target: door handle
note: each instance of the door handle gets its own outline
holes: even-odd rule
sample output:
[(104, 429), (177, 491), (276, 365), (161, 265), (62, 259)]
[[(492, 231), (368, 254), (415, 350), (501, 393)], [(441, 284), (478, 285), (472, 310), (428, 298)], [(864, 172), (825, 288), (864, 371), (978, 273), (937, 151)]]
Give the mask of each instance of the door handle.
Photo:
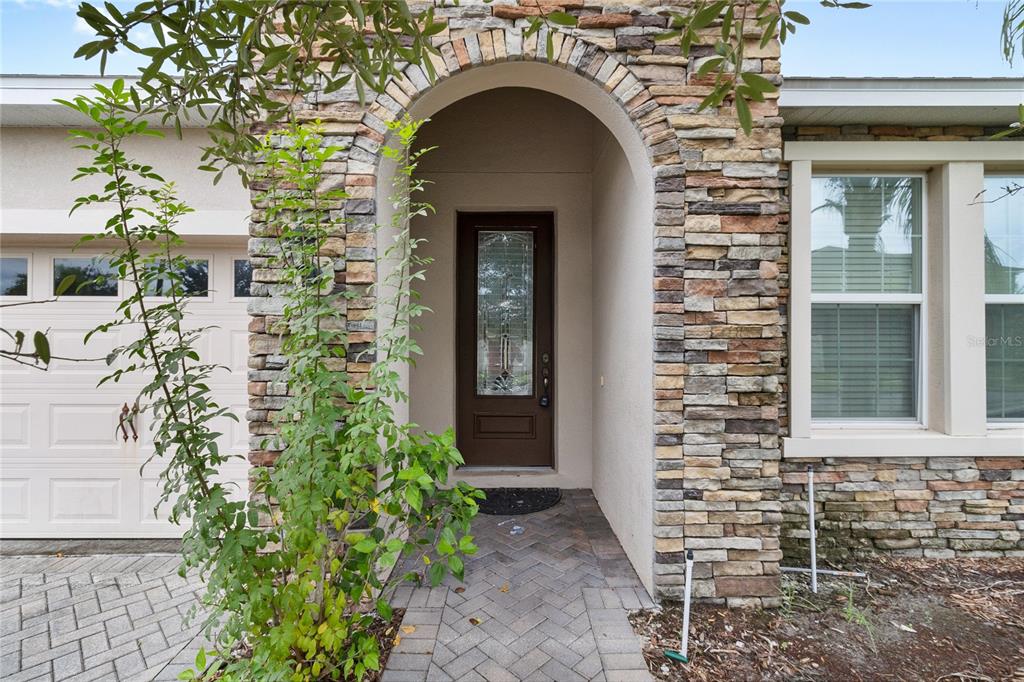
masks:
[(140, 412), (138, 401), (136, 400), (131, 409), (129, 418), (128, 419), (128, 423), (131, 429), (133, 441), (138, 441), (139, 437), (136, 427), (136, 419)]
[(139, 436), (135, 424), (135, 420), (140, 411), (137, 400), (130, 409), (126, 401), (121, 409), (118, 424), (115, 430), (115, 436), (119, 430), (125, 443), (128, 439), (128, 428), (131, 428), (132, 436), (133, 441), (138, 441)]
[(128, 438), (127, 429), (125, 425), (129, 418), (131, 412), (126, 402), (124, 404), (120, 412), (120, 415), (118, 425), (115, 429), (115, 437), (119, 429), (123, 437), (124, 442), (127, 442)]
[(546, 408), (550, 406), (550, 369), (549, 367), (551, 358), (549, 353), (546, 352), (541, 354), (542, 372), (542, 394), (539, 401), (539, 406)]

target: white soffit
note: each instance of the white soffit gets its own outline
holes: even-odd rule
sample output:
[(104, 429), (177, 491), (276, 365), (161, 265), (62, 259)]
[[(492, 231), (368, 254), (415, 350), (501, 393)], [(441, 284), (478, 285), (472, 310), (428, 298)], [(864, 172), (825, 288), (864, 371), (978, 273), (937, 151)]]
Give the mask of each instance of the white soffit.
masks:
[(786, 77), (780, 97), (781, 112), (786, 125), (817, 126), (833, 126), (847, 124), (907, 125), (922, 126), (961, 125), (1005, 126), (1018, 119), (1017, 107), (1024, 102), (1024, 78), (890, 78)]

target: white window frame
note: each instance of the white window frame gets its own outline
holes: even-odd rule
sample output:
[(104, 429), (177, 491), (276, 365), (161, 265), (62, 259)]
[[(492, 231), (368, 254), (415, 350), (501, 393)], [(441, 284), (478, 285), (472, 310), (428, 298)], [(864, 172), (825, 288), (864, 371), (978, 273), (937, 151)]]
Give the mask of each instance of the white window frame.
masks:
[[(789, 243), (790, 289), (789, 312), (789, 432), (782, 442), (784, 458), (915, 457), (1024, 457), (1024, 428), (1001, 422), (997, 429), (987, 422), (985, 380), (984, 208), (976, 199), (984, 184), (984, 176), (999, 171), (1024, 172), (1024, 141), (918, 142), (796, 142), (785, 143), (784, 160), (790, 163), (790, 198), (791, 230)], [(869, 175), (927, 173), (926, 222), (923, 232), (932, 240), (922, 257), (929, 272), (923, 274), (922, 293), (932, 313), (922, 312), (923, 349), (929, 354), (921, 359), (920, 373), (924, 383), (921, 427), (901, 428), (892, 423), (837, 428), (811, 421), (811, 180), (814, 175), (849, 175), (859, 172)]]
[[(247, 255), (240, 256), (236, 255), (229, 255), (230, 267), (229, 277), (230, 281), (231, 292), (230, 301), (249, 301), (252, 297), (251, 292), (249, 296), (237, 296), (235, 290), (235, 261), (248, 261), (250, 264), (250, 269), (252, 259)], [(250, 287), (252, 282), (250, 280)]]
[[(46, 297), (52, 297), (55, 292), (55, 287), (58, 283), (54, 282), (56, 260), (71, 259), (94, 259), (109, 260), (109, 256), (104, 252), (63, 251), (51, 254), (48, 258)], [(122, 300), (124, 293), (123, 280), (117, 277), (115, 272), (117, 291), (115, 295), (109, 296), (80, 295), (66, 292), (61, 296), (61, 300), (100, 301), (113, 301)], [(72, 287), (71, 292), (78, 285)]]
[[(214, 294), (215, 259), (212, 253), (187, 251), (180, 253), (174, 253), (174, 257), (181, 256), (188, 260), (195, 261), (207, 261), (207, 273), (208, 281), (206, 294), (202, 296), (194, 295), (185, 296), (185, 300), (191, 302), (212, 302)], [(166, 302), (171, 300), (169, 296), (159, 296), (146, 294), (145, 298), (147, 301), (162, 302)]]
[[(989, 304), (1003, 305), (1010, 304), (1024, 306), (1024, 294), (989, 294), (985, 292), (984, 299), (986, 311)], [(1002, 420), (993, 420), (987, 418), (987, 393), (986, 396), (986, 416), (988, 428), (993, 430), (1006, 429), (1019, 429), (1024, 430), (1024, 422), (1010, 419)], [(1005, 172), (987, 171), (983, 174), (985, 179), (1003, 177), (1024, 177), (1024, 170), (1017, 172)], [(983, 230), (987, 228), (983, 221)]]
[(830, 429), (925, 429), (924, 417), (927, 413), (927, 393), (928, 341), (927, 337), (928, 235), (928, 220), (927, 209), (928, 201), (927, 174), (922, 172), (848, 171), (839, 170), (832, 172), (821, 171), (812, 173), (811, 179), (828, 177), (871, 177), (916, 178), (920, 180), (921, 194), (920, 200), (921, 212), (920, 218), (921, 238), (920, 246), (921, 278), (921, 293), (856, 293), (828, 292), (816, 293), (810, 289), (810, 304), (825, 304), (916, 305), (918, 309), (918, 326), (916, 374), (916, 414), (908, 418), (874, 419), (811, 419), (813, 428)]

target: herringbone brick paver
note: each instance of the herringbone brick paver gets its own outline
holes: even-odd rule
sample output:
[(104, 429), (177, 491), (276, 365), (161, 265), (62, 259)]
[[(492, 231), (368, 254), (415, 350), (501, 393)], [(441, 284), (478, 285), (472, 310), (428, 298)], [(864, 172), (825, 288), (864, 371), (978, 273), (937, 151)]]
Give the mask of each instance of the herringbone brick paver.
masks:
[(177, 574), (180, 558), (172, 555), (98, 555), (63, 557), (0, 557), (0, 616), (2, 639), (0, 650), (0, 676), (5, 680), (17, 680), (145, 682), (176, 679), (179, 672), (191, 665), (203, 639), (197, 637), (198, 626), (186, 626), (186, 614), (196, 604), (202, 585), (198, 579), (183, 579)]
[[(639, 642), (627, 619), (627, 610), (653, 605), (589, 491), (565, 491), (562, 502), (548, 510), (514, 519), (480, 515), (472, 525), (479, 552), (466, 560), (465, 583), (451, 579), (439, 588), (403, 588), (395, 592), (394, 606), (408, 607), (403, 623), (403, 636), (390, 658), (383, 682), (417, 681), (422, 682), (523, 680), (558, 681), (650, 680)], [(526, 528), (521, 535), (511, 535), (513, 524)], [(435, 628), (429, 635), (422, 632), (425, 627)]]
[[(626, 618), (627, 610), (652, 604), (589, 491), (566, 491), (562, 502), (550, 510), (518, 518), (480, 516), (473, 524), (480, 551), (466, 562), (466, 583), (450, 580), (436, 589), (403, 587), (395, 592), (394, 605), (406, 608), (400, 643), (389, 660), (384, 682), (536, 680), (570, 681), (649, 680), (639, 643)], [(179, 557), (171, 555), (99, 555), (95, 556), (0, 557), (0, 679), (9, 682), (36, 680), (58, 681), (167, 682), (192, 665), (203, 638), (185, 621), (203, 586), (198, 579), (178, 576)], [(526, 529), (520, 536), (509, 534), (516, 523)]]

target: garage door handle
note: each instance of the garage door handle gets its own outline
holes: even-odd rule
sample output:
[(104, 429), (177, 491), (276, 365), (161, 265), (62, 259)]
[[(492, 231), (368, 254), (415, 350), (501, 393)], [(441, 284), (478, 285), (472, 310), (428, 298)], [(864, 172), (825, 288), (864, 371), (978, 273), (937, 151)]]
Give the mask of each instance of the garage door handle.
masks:
[(131, 409), (129, 418), (128, 419), (128, 424), (131, 428), (133, 441), (138, 441), (139, 437), (136, 427), (136, 420), (140, 410), (137, 399)]
[(126, 402), (121, 409), (118, 425), (115, 429), (115, 433), (116, 435), (119, 429), (126, 443), (129, 438), (125, 424), (130, 413), (130, 409)]

